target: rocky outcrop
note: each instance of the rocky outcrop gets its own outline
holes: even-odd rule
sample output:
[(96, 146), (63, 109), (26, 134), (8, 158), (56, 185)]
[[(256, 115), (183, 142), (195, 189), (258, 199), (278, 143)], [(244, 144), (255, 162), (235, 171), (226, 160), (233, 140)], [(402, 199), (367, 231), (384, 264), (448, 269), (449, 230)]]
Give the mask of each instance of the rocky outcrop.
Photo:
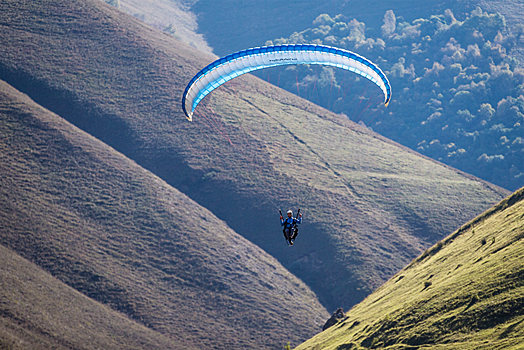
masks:
[(345, 316), (343, 308), (338, 308), (333, 314), (330, 319), (326, 322), (322, 329), (323, 331), (334, 325), (341, 320), (345, 318)]

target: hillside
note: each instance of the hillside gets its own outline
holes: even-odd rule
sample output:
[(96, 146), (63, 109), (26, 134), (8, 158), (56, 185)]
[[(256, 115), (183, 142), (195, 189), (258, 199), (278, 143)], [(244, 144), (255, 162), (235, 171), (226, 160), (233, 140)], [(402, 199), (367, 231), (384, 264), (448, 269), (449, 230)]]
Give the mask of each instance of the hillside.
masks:
[(521, 189), (482, 215), (471, 221), (427, 251), (353, 309), (337, 324), (296, 348), (297, 350), (308, 349), (412, 349), (422, 347), (426, 349), (521, 349), (524, 343), (523, 310), (523, 277), (524, 228), (522, 224), (524, 216), (524, 189)]
[[(100, 2), (28, 1), (9, 0), (3, 3), (3, 15), (0, 19), (0, 42), (5, 49), (0, 54), (0, 77), (41, 104), (129, 157), (211, 211), (236, 231), (274, 257), (309, 286), (327, 309), (354, 305), (379, 286), (427, 247), (504, 197), (507, 191), (423, 157), (370, 131), (251, 76), (245, 76), (231, 82), (203, 101), (193, 123), (186, 120), (180, 107), (181, 94), (190, 78), (213, 58)], [(278, 208), (302, 208), (305, 218), (297, 244), (291, 249), (285, 245), (278, 220)]]
[[(118, 333), (122, 348), (149, 348), (146, 344), (163, 350), (165, 345), (175, 349), (276, 348), (289, 341), (303, 341), (317, 332), (327, 314), (312, 292), (273, 258), (237, 234), (211, 213), (116, 151), (39, 106), (4, 82), (0, 84), (0, 243), (44, 269), (56, 278), (93, 300), (82, 302), (85, 308), (71, 309), (68, 299), (54, 298), (45, 285), (33, 290), (29, 281), (19, 288), (20, 295), (1, 305), (7, 311), (2, 316), (8, 324), (19, 324), (18, 333), (32, 333), (44, 343), (50, 338), (63, 346), (78, 343), (74, 335), (86, 327), (104, 342), (114, 327), (123, 327), (127, 324), (141, 332), (126, 341), (126, 330)], [(82, 315), (102, 308), (109, 318), (97, 327), (83, 324)], [(71, 320), (69, 333), (57, 313), (63, 309), (71, 313), (79, 312), (78, 318)], [(12, 278), (27, 279), (22, 266), (17, 270), (1, 265), (0, 270), (11, 269)], [(17, 311), (24, 298), (35, 303), (32, 307)], [(40, 329), (35, 322), (43, 316), (48, 317)], [(1, 293), (9, 293), (14, 287), (6, 283)], [(109, 308), (121, 313), (119, 321)], [(153, 342), (155, 332), (164, 335)], [(65, 289), (53, 283), (49, 288)], [(94, 300), (106, 306), (94, 305)], [(112, 318), (118, 322), (108, 324)]]
[[(59, 350), (72, 349), (146, 349), (179, 349), (187, 344), (166, 337), (131, 320), (124, 315), (98, 303), (59, 281), (44, 270), (22, 258), (5, 247), (0, 246), (0, 349), (17, 350), (27, 349), (38, 350), (55, 349)], [(184, 347), (188, 349), (196, 349), (196, 347)]]

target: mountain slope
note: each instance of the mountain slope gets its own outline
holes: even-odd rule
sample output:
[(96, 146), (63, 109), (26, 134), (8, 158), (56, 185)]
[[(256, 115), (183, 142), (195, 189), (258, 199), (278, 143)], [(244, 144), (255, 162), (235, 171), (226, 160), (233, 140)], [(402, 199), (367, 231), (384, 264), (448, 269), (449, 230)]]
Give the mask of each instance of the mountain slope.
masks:
[(426, 349), (519, 349), (524, 344), (523, 281), (524, 266), (522, 259), (524, 248), (524, 229), (522, 222), (524, 215), (524, 189), (521, 189), (484, 214), (465, 225), (422, 255), (349, 312), (342, 321), (295, 349), (359, 349), (364, 348), (409, 349), (421, 346)]
[[(96, 302), (61, 282), (30, 262), (0, 245), (0, 348), (16, 350), (21, 349), (125, 349), (180, 349), (188, 344), (164, 336), (130, 320), (126, 316)], [(185, 347), (195, 349), (197, 347)]]
[[(0, 225), (0, 243), (40, 266), (63, 282), (89, 297), (126, 315), (132, 320), (171, 339), (177, 348), (276, 348), (288, 341), (296, 342), (314, 334), (327, 314), (312, 292), (273, 258), (234, 232), (211, 213), (114, 150), (41, 107), (2, 81), (0, 87)], [(68, 306), (55, 299), (52, 312)], [(36, 305), (34, 309), (46, 311), (46, 305)], [(310, 313), (317, 315), (312, 319), (306, 316)]]
[[(53, 1), (8, 1), (3, 3), (3, 15), (0, 19), (0, 41), (5, 50), (0, 53), (0, 76), (35, 100), (126, 155), (213, 212), (235, 230), (273, 256), (309, 285), (327, 308), (347, 307), (358, 302), (426, 248), (463, 223), (502, 199), (507, 191), (425, 158), (380, 136), (251, 76), (245, 76), (230, 82), (203, 100), (193, 123), (187, 122), (180, 107), (181, 96), (186, 84), (197, 71), (214, 59), (99, 2)], [(291, 249), (285, 245), (278, 220), (278, 207), (283, 209), (301, 207), (306, 215), (297, 244)]]

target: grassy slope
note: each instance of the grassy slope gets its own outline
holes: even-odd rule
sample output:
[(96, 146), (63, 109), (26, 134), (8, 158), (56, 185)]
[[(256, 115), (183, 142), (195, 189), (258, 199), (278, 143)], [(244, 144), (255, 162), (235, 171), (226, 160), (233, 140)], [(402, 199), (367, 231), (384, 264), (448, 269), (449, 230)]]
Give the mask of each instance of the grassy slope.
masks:
[[(308, 229), (292, 252), (278, 254), (285, 265), (320, 292), (321, 297), (331, 296), (327, 303), (332, 309), (338, 302), (347, 307), (379, 285), (387, 276), (395, 273), (430, 242), (438, 240), (442, 229), (450, 231), (476, 207), (489, 206), (491, 196), (484, 183), (472, 181), (455, 170), (441, 166), (361, 128), (329, 115), (321, 116), (288, 103), (271, 92), (263, 90), (264, 86), (246, 87), (240, 81), (237, 86), (225, 90), (224, 95), (213, 98), (210, 109), (225, 116), (228, 111), (242, 115), (241, 122), (252, 138), (247, 142), (241, 142), (241, 148), (253, 143), (268, 151), (271, 168), (267, 170), (260, 166), (260, 154), (255, 156), (256, 169), (265, 176), (253, 175), (252, 164), (218, 164), (223, 180), (234, 182), (243, 173), (245, 191), (254, 190), (277, 199), (277, 203), (288, 203), (290, 207), (301, 206), (306, 209)], [(200, 198), (220, 216), (226, 217), (231, 208), (221, 208), (212, 199)], [(249, 239), (268, 250), (268, 243), (258, 235), (247, 232)], [(279, 189), (266, 190), (262, 187), (275, 183), (280, 184)], [(228, 125), (240, 122), (238, 117), (225, 118)], [(230, 138), (241, 140), (242, 131), (236, 134), (230, 131)], [(249, 159), (252, 155), (243, 151), (244, 156)], [(250, 183), (249, 178), (254, 178), (258, 183)], [(319, 133), (330, 137), (316, 137)], [(316, 106), (309, 106), (317, 113)], [(289, 117), (298, 114), (300, 118)], [(257, 225), (265, 225), (262, 220)], [(293, 193), (284, 189), (293, 189)]]
[[(327, 314), (309, 289), (266, 253), (235, 233), (212, 214), (158, 178), (107, 146), (41, 107), (2, 81), (0, 91), (0, 243), (42, 267), (58, 279), (91, 298), (124, 314), (131, 319), (150, 329), (143, 332), (144, 342), (150, 340), (153, 329), (170, 339), (159, 338), (157, 348), (196, 348), (216, 349), (233, 348), (275, 348), (289, 341), (303, 341), (317, 332)], [(72, 334), (53, 327), (57, 311), (68, 308), (67, 300), (53, 298), (52, 294), (39, 295), (37, 290), (29, 289), (23, 292), (35, 295), (34, 315), (49, 314), (47, 327), (51, 327), (53, 337), (62, 344), (75, 344), (75, 332), (81, 332), (83, 312), (71, 321)], [(30, 332), (33, 326), (30, 308), (20, 318), (12, 317), (12, 323), (20, 319), (22, 331)], [(111, 331), (105, 322), (99, 331), (101, 340)], [(136, 345), (132, 337), (123, 347)], [(9, 303), (2, 306), (16, 310), (16, 306)], [(14, 275), (23, 276), (23, 270), (13, 271)], [(47, 331), (42, 328), (42, 338), (48, 337)], [(12, 286), (6, 285), (3, 292), (9, 292)]]
[(61, 350), (70, 349), (86, 350), (91, 349), (179, 349), (188, 345), (175, 339), (170, 339), (129, 319), (124, 315), (98, 303), (59, 281), (37, 266), (0, 245), (0, 348), (12, 350), (32, 349), (36, 350), (53, 349)]
[[(330, 309), (357, 303), (427, 247), (460, 225), (500, 200), (506, 191), (429, 160), (249, 75), (232, 81), (202, 102), (194, 123), (187, 123), (180, 108), (181, 95), (186, 84), (194, 74), (212, 59), (171, 37), (158, 32), (100, 2), (4, 1), (0, 27), (0, 41), (5, 49), (0, 54), (0, 76), (39, 102), (125, 154), (212, 211), (238, 232), (275, 257), (315, 291), (324, 305)], [(275, 206), (295, 208), (300, 205), (307, 215), (297, 245), (290, 249), (284, 245)], [(224, 131), (234, 140), (235, 148), (221, 135)]]
[(524, 343), (524, 297), (524, 265), (522, 259), (524, 248), (524, 188), (461, 228), (422, 255), (375, 292), (346, 314), (346, 319), (301, 345), (296, 349), (353, 349), (366, 348), (415, 349), (422, 345), (424, 349), (520, 349)]

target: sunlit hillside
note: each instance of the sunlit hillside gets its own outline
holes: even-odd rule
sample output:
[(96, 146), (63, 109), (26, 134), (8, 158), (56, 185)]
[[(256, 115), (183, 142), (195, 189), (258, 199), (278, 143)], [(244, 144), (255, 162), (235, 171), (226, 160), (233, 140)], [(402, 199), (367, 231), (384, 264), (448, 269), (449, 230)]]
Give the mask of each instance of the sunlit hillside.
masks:
[(308, 349), (412, 349), (416, 348), (433, 349), (520, 349), (524, 346), (523, 283), (524, 265), (522, 259), (524, 248), (524, 190), (520, 190), (496, 206), (468, 223), (427, 251), (345, 315), (337, 324), (296, 348), (297, 350)]

